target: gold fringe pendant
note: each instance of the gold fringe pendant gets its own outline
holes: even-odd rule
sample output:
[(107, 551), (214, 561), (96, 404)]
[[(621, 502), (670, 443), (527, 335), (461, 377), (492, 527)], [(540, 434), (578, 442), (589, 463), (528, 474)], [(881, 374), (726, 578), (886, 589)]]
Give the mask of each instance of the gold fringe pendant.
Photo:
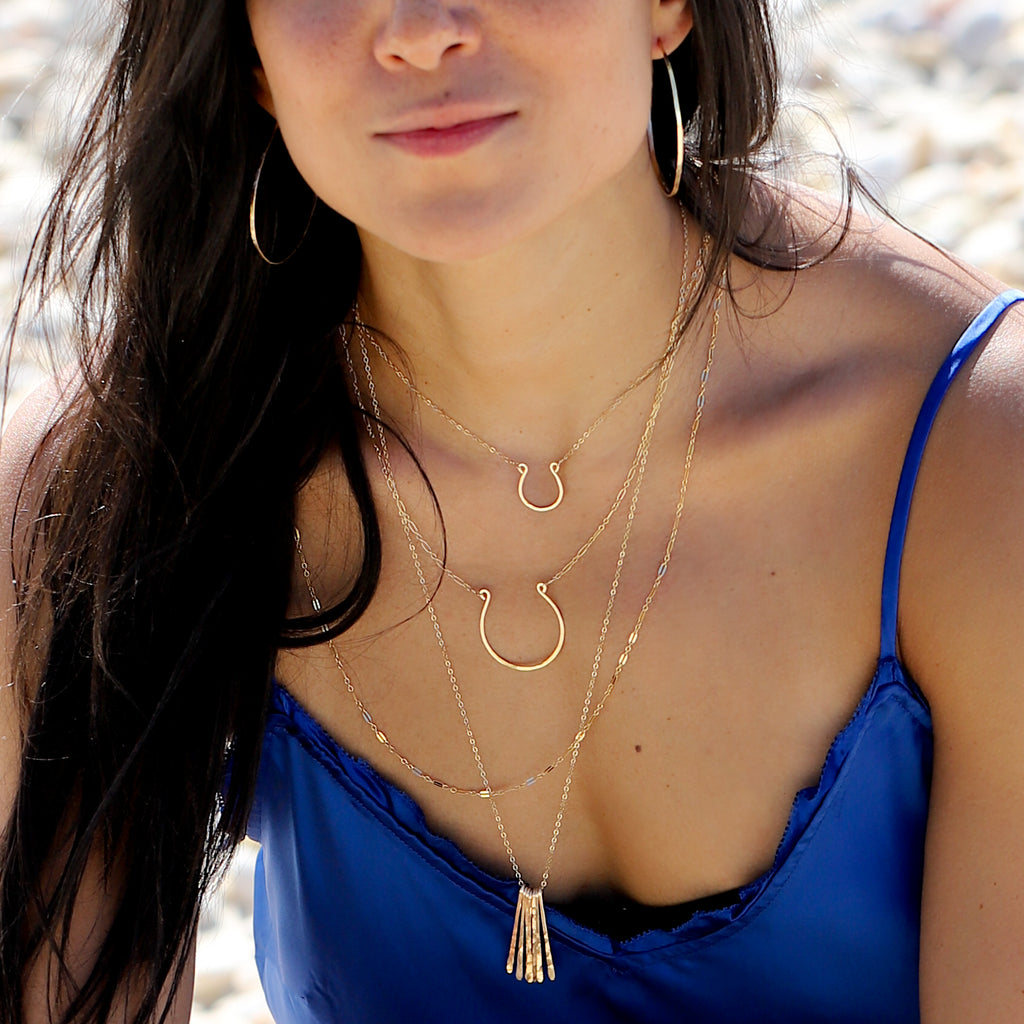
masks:
[(543, 983), (545, 966), (549, 980), (555, 980), (555, 971), (543, 900), (543, 890), (520, 886), (515, 913), (515, 918), (506, 967), (507, 973), (512, 974), (514, 969), (517, 980), (524, 980), (530, 983)]

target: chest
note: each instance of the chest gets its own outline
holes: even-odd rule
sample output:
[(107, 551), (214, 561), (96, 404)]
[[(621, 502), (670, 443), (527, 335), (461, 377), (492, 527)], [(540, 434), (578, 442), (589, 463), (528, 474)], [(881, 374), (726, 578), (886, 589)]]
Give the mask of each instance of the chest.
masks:
[[(771, 455), (770, 445), (733, 462), (712, 459), (695, 471), (670, 565), (641, 619), (664, 554), (678, 480), (671, 470), (650, 475), (608, 616), (622, 534), (621, 519), (549, 593), (565, 624), (565, 644), (555, 661), (539, 672), (514, 672), (496, 662), (481, 645), (479, 597), (442, 576), (421, 548), (420, 565), (430, 585), (429, 610), (400, 521), (383, 516), (384, 569), (377, 599), (357, 628), (334, 645), (280, 656), (280, 680), (340, 744), (416, 799), (430, 827), (495, 875), (510, 876), (510, 851), (532, 885), (549, 871), (548, 892), (556, 900), (589, 891), (618, 891), (647, 904), (671, 904), (743, 885), (771, 865), (796, 791), (815, 782), (830, 744), (849, 718), (872, 676), (877, 650), (880, 583), (892, 482), (877, 471), (877, 451), (862, 443), (809, 468)], [(557, 622), (533, 587), (538, 570), (514, 533), (488, 538), (507, 554), (496, 570), (486, 635), (495, 649), (525, 663), (544, 659), (557, 640)], [(423, 775), (459, 789), (483, 789), (481, 767), (491, 789), (511, 791), (492, 801), (441, 790)], [(452, 536), (469, 536), (472, 518), (450, 501), (444, 518)], [(614, 669), (640, 618), (641, 625), (624, 669), (609, 690)], [(574, 757), (573, 739), (583, 726), (587, 732)], [(467, 574), (470, 584), (492, 583)]]
[(772, 867), (723, 912), (699, 915), (672, 932), (646, 931), (620, 945), (549, 904), (547, 919), (558, 972), (556, 985), (532, 986), (514, 983), (504, 972), (516, 885), (488, 873), (424, 824), (419, 810), (367, 767), (343, 753), (281, 691), (275, 694), (256, 804), (256, 832), (263, 846), (256, 886), (256, 950), (275, 1020), (335, 1021), (339, 1006), (354, 1020), (451, 1019), (453, 1008), (475, 1019), (520, 1021), (531, 1013), (580, 1014), (593, 1021), (670, 1020), (683, 1006), (703, 1019), (747, 1021), (752, 999), (766, 1018), (793, 1021), (917, 1020), (918, 926), (930, 742), (926, 715), (912, 697), (893, 662), (880, 670), (854, 718), (831, 749), (820, 785), (801, 794)]

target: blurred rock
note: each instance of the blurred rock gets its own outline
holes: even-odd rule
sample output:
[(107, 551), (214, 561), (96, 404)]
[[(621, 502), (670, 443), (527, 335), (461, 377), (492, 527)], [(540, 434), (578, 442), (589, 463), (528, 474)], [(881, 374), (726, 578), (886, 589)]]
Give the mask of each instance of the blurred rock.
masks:
[(972, 70), (977, 70), (985, 66), (997, 45), (1002, 41), (1008, 30), (1004, 3), (999, 0), (984, 4), (976, 3), (955, 5), (951, 14), (945, 21), (943, 34), (952, 52)]

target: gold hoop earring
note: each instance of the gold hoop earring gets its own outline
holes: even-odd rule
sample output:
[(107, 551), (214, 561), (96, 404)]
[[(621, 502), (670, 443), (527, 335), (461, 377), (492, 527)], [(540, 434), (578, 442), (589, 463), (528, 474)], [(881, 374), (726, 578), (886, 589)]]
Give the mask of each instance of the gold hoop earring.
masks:
[(670, 87), (676, 132), (675, 145), (675, 157), (671, 174), (671, 185), (666, 184), (666, 178), (656, 151), (653, 123), (653, 111), (648, 123), (648, 143), (651, 159), (666, 196), (670, 198), (677, 196), (681, 183), (685, 142), (685, 132), (678, 89), (673, 67), (668, 57), (663, 54), (661, 59), (664, 63)]
[(289, 254), (282, 259), (278, 260), (271, 259), (266, 253), (259, 242), (256, 221), (256, 210), (257, 200), (261, 179), (268, 154), (280, 128), (276, 125), (268, 143), (261, 156), (254, 179), (249, 210), (249, 231), (251, 241), (258, 254), (267, 265), (274, 266), (279, 266), (289, 261), (295, 254), (301, 246), (308, 234), (318, 202), (316, 195), (301, 237), (296, 245)]

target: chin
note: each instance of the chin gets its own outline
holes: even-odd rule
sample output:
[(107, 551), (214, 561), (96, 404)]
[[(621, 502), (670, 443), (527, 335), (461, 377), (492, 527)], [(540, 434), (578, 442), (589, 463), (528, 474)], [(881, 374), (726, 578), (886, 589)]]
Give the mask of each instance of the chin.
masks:
[(492, 193), (481, 202), (465, 197), (433, 202), (421, 207), (402, 210), (397, 216), (392, 214), (386, 223), (365, 227), (367, 231), (390, 247), (416, 259), (438, 263), (463, 263), (485, 258), (519, 242), (535, 232), (543, 222), (536, 205), (503, 202)]
[(401, 240), (401, 244), (394, 246), (410, 257), (423, 262), (455, 265), (475, 262), (486, 258), (504, 249), (516, 239), (504, 238), (493, 238), (476, 233), (449, 232), (442, 235), (438, 234)]

